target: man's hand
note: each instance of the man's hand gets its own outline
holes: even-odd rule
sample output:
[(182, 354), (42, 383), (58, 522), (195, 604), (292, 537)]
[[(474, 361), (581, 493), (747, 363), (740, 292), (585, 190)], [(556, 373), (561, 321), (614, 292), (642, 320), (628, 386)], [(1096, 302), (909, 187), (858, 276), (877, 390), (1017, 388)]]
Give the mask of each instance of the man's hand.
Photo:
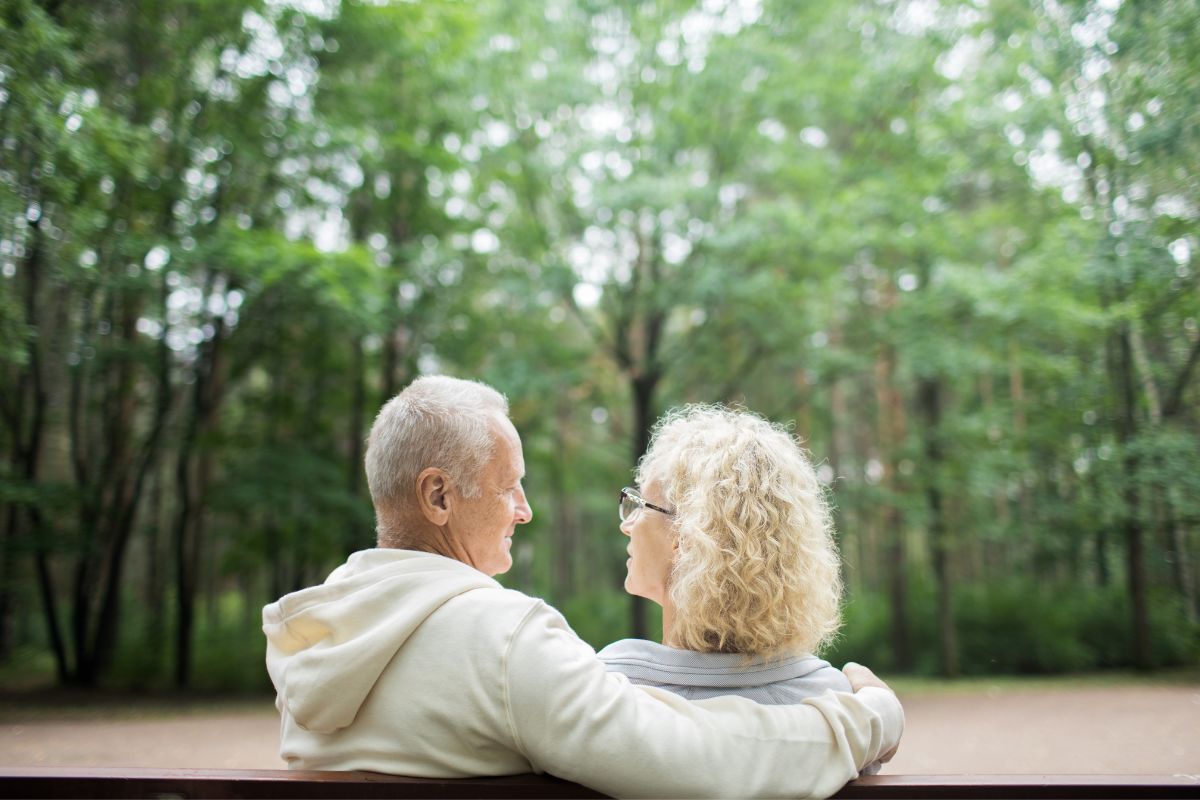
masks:
[[(880, 688), (892, 692), (891, 688), (868, 668), (855, 662), (847, 662), (842, 670), (849, 681), (853, 690), (857, 692), (866, 687)], [(898, 745), (880, 757), (879, 763), (889, 762), (898, 750)]]
[(864, 687), (871, 686), (891, 691), (890, 687), (873, 673), (869, 668), (854, 662), (847, 662), (842, 670), (852, 686), (853, 691), (858, 692)]

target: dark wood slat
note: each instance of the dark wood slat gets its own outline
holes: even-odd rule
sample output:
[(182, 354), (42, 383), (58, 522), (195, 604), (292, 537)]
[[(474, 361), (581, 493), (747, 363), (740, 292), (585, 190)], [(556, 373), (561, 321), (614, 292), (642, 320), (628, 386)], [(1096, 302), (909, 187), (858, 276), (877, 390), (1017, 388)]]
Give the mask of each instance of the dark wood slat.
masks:
[(841, 800), (908, 800), (912, 798), (929, 798), (935, 800), (954, 798), (986, 798), (992, 800), (1127, 800), (1135, 798), (1200, 798), (1200, 775), (877, 775), (861, 778), (848, 784), (835, 797)]
[(57, 798), (159, 798), (166, 796), (182, 798), (247, 799), (288, 797), (345, 799), (404, 798), (425, 797), (434, 798), (602, 798), (606, 796), (579, 785), (548, 776), (524, 775), (487, 778), (444, 779), (417, 778), (361, 772), (263, 770), (14, 768), (0, 766), (0, 797)]
[[(596, 798), (605, 796), (579, 785), (548, 776), (522, 775), (493, 778), (430, 779), (357, 772), (252, 770), (0, 767), (0, 797), (57, 798), (165, 798), (332, 798), (336, 800), (373, 800), (377, 798)], [(853, 781), (834, 797), (844, 800), (896, 800), (911, 798), (996, 798), (1000, 800), (1037, 800), (1087, 798), (1118, 800), (1125, 798), (1200, 798), (1200, 775), (879, 775)]]

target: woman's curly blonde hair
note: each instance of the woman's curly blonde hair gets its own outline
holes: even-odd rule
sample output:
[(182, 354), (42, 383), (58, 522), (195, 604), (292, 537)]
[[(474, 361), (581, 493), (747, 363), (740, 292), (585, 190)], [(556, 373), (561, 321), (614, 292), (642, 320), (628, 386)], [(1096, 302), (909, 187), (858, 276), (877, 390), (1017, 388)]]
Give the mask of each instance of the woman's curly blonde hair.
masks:
[(709, 405), (690, 405), (671, 411), (655, 425), (648, 451), (638, 465), (638, 482), (658, 481), (673, 515), (679, 546), (666, 588), (672, 605), (671, 644), (692, 650), (768, 656), (815, 651), (837, 631), (842, 587), (829, 503), (806, 452), (786, 429), (750, 412)]

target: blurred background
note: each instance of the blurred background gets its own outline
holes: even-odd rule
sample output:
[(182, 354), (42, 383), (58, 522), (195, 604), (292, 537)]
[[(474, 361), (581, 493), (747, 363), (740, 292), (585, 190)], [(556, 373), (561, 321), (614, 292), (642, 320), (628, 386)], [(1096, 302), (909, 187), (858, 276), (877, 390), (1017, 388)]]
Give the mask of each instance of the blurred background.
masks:
[(524, 442), (534, 522), (518, 531), (506, 584), (549, 599), (591, 644), (659, 633), (656, 613), (623, 593), (625, 549), (615, 508), (657, 415), (685, 401), (738, 403), (785, 423), (805, 440), (834, 501), (847, 588), (844, 634), (826, 656), (865, 662), (885, 674), (959, 676), (1184, 667), (1200, 664), (1197, 588), (1200, 526), (1200, 1), (818, 0), (363, 2), (359, 0), (2, 0), (0, 43), (0, 685), (266, 691), (259, 609), (284, 593), (319, 581), (351, 551), (374, 544), (373, 520), (361, 465), (365, 435), (378, 408), (419, 373), (481, 378), (506, 393)]

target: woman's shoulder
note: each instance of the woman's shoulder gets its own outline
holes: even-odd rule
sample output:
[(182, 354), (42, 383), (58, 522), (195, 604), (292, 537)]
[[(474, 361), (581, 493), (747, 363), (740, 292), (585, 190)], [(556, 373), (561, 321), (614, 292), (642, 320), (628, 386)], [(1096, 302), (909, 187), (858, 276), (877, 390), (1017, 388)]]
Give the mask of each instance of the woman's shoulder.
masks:
[(828, 689), (841, 692), (853, 692), (852, 686), (842, 670), (832, 665), (827, 661), (812, 655), (804, 656), (806, 668), (799, 677), (809, 687), (820, 692)]

